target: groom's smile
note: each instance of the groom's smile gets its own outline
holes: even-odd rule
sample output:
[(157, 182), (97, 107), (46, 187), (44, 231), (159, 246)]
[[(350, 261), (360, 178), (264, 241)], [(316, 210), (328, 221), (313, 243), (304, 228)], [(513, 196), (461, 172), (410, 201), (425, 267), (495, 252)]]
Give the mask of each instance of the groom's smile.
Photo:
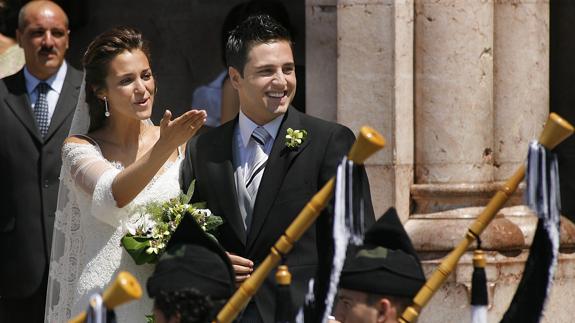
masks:
[(234, 67), (230, 68), (231, 82), (238, 91), (242, 111), (254, 122), (261, 125), (265, 124), (282, 114), (286, 112), (295, 94), (296, 84), (295, 67), (291, 45), (286, 41), (281, 40), (254, 45), (249, 51), (243, 73), (243, 77)]

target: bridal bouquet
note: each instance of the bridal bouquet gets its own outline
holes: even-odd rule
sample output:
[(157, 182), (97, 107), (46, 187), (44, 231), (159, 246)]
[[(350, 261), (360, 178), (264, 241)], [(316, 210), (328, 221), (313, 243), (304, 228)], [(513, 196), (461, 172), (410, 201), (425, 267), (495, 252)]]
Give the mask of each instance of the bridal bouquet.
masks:
[(126, 232), (121, 241), (122, 245), (138, 265), (149, 263), (156, 263), (160, 256), (164, 251), (170, 238), (184, 216), (188, 213), (193, 217), (204, 231), (210, 236), (215, 239), (213, 233), (217, 227), (223, 223), (221, 217), (213, 215), (210, 210), (206, 208), (206, 203), (202, 202), (191, 204), (189, 203), (193, 194), (195, 182), (192, 182), (186, 194), (182, 193), (177, 197), (167, 201), (159, 202), (154, 201), (147, 204), (138, 209), (137, 216), (135, 221), (123, 224)]

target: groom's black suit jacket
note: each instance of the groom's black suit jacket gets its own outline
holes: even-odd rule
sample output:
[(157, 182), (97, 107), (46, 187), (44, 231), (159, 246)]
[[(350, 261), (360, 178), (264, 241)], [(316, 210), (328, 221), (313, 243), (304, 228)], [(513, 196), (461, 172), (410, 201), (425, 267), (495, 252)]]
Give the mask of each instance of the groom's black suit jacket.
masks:
[(0, 296), (8, 298), (21, 298), (29, 296), (39, 288), (48, 267), (59, 183), (59, 176), (61, 165), (61, 148), (64, 140), (68, 135), (76, 104), (82, 79), (82, 73), (68, 65), (66, 76), (46, 137), (43, 139), (37, 127), (26, 89), (23, 70), (13, 75), (0, 80), (0, 169), (4, 174), (0, 183), (0, 247)]
[[(220, 228), (218, 240), (227, 251), (252, 260), (257, 267), (269, 253), (271, 247), (313, 196), (336, 172), (337, 165), (354, 142), (354, 134), (346, 127), (305, 115), (290, 107), (283, 120), (272, 148), (259, 188), (254, 208), (252, 225), (247, 234), (244, 229), (241, 215), (238, 206), (234, 175), (233, 160), (234, 129), (238, 118), (193, 139), (188, 143), (185, 162), (182, 168), (182, 188), (187, 188), (192, 180), (196, 179), (194, 201), (206, 201), (208, 206), (214, 214), (222, 216), (225, 222)], [(292, 294), (295, 306), (300, 306), (303, 302), (308, 280), (314, 276), (318, 263), (318, 255), (324, 253), (327, 245), (329, 213), (324, 211), (315, 224), (302, 237), (287, 257), (287, 264), (292, 275)], [(275, 310), (274, 282), (273, 271), (255, 297), (259, 311), (265, 322), (273, 322)], [(307, 137), (299, 147), (292, 149), (285, 147), (285, 135), (288, 128), (308, 131)], [(369, 193), (369, 186), (365, 177), (364, 193), (367, 199), (366, 227), (375, 221)]]

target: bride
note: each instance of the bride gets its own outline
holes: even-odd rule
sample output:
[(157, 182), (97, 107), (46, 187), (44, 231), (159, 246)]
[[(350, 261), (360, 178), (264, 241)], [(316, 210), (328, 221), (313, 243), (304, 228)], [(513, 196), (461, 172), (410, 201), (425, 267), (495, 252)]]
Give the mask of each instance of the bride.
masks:
[[(136, 265), (120, 244), (121, 237), (125, 234), (124, 225), (134, 219), (134, 209), (152, 200), (167, 200), (179, 194), (178, 177), (183, 145), (205, 123), (206, 111), (191, 110), (172, 120), (171, 111), (166, 111), (158, 128), (149, 121), (157, 88), (150, 66), (148, 48), (140, 33), (130, 28), (114, 28), (98, 36), (89, 46), (84, 56), (85, 84), (75, 114), (70, 137), (66, 139), (62, 149), (63, 164), (50, 267), (46, 314), (46, 322), (64, 322), (85, 309), (92, 294), (103, 290), (120, 270), (128, 270), (143, 284), (154, 269), (151, 265)], [(118, 322), (143, 322), (152, 309), (152, 303), (148, 298), (119, 307), (116, 312)]]

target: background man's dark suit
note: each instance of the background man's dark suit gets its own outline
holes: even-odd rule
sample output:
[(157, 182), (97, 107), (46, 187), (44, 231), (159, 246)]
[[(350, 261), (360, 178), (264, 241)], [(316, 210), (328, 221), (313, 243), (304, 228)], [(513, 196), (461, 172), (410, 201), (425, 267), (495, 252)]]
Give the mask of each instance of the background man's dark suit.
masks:
[(28, 297), (45, 284), (46, 280), (57, 200), (61, 162), (61, 146), (69, 131), (82, 81), (82, 74), (68, 64), (66, 77), (47, 133), (44, 140), (39, 132), (27, 93), (23, 70), (0, 81), (0, 170), (4, 173), (0, 182), (0, 240), (2, 261), (0, 263), (0, 297), (7, 299)]
[[(225, 222), (220, 228), (218, 240), (227, 251), (252, 260), (256, 268), (269, 253), (271, 247), (314, 194), (335, 174), (337, 165), (354, 142), (354, 135), (348, 128), (305, 115), (290, 107), (285, 116), (274, 143), (259, 187), (254, 209), (252, 224), (246, 235), (238, 206), (232, 157), (234, 129), (238, 118), (189, 141), (182, 171), (182, 187), (187, 189), (192, 180), (196, 179), (194, 200), (205, 201), (213, 213), (223, 217)], [(288, 256), (287, 263), (292, 274), (292, 294), (295, 302), (298, 306), (302, 304), (308, 281), (315, 273), (318, 262), (318, 256), (326, 246), (320, 241), (326, 241), (329, 216), (325, 211), (316, 224), (305, 233)], [(254, 298), (264, 322), (272, 322), (275, 309), (274, 281), (271, 274)], [(290, 149), (285, 146), (285, 136), (287, 128), (305, 130), (309, 133), (303, 143), (295, 149)], [(367, 216), (366, 227), (375, 221), (366, 177)]]

